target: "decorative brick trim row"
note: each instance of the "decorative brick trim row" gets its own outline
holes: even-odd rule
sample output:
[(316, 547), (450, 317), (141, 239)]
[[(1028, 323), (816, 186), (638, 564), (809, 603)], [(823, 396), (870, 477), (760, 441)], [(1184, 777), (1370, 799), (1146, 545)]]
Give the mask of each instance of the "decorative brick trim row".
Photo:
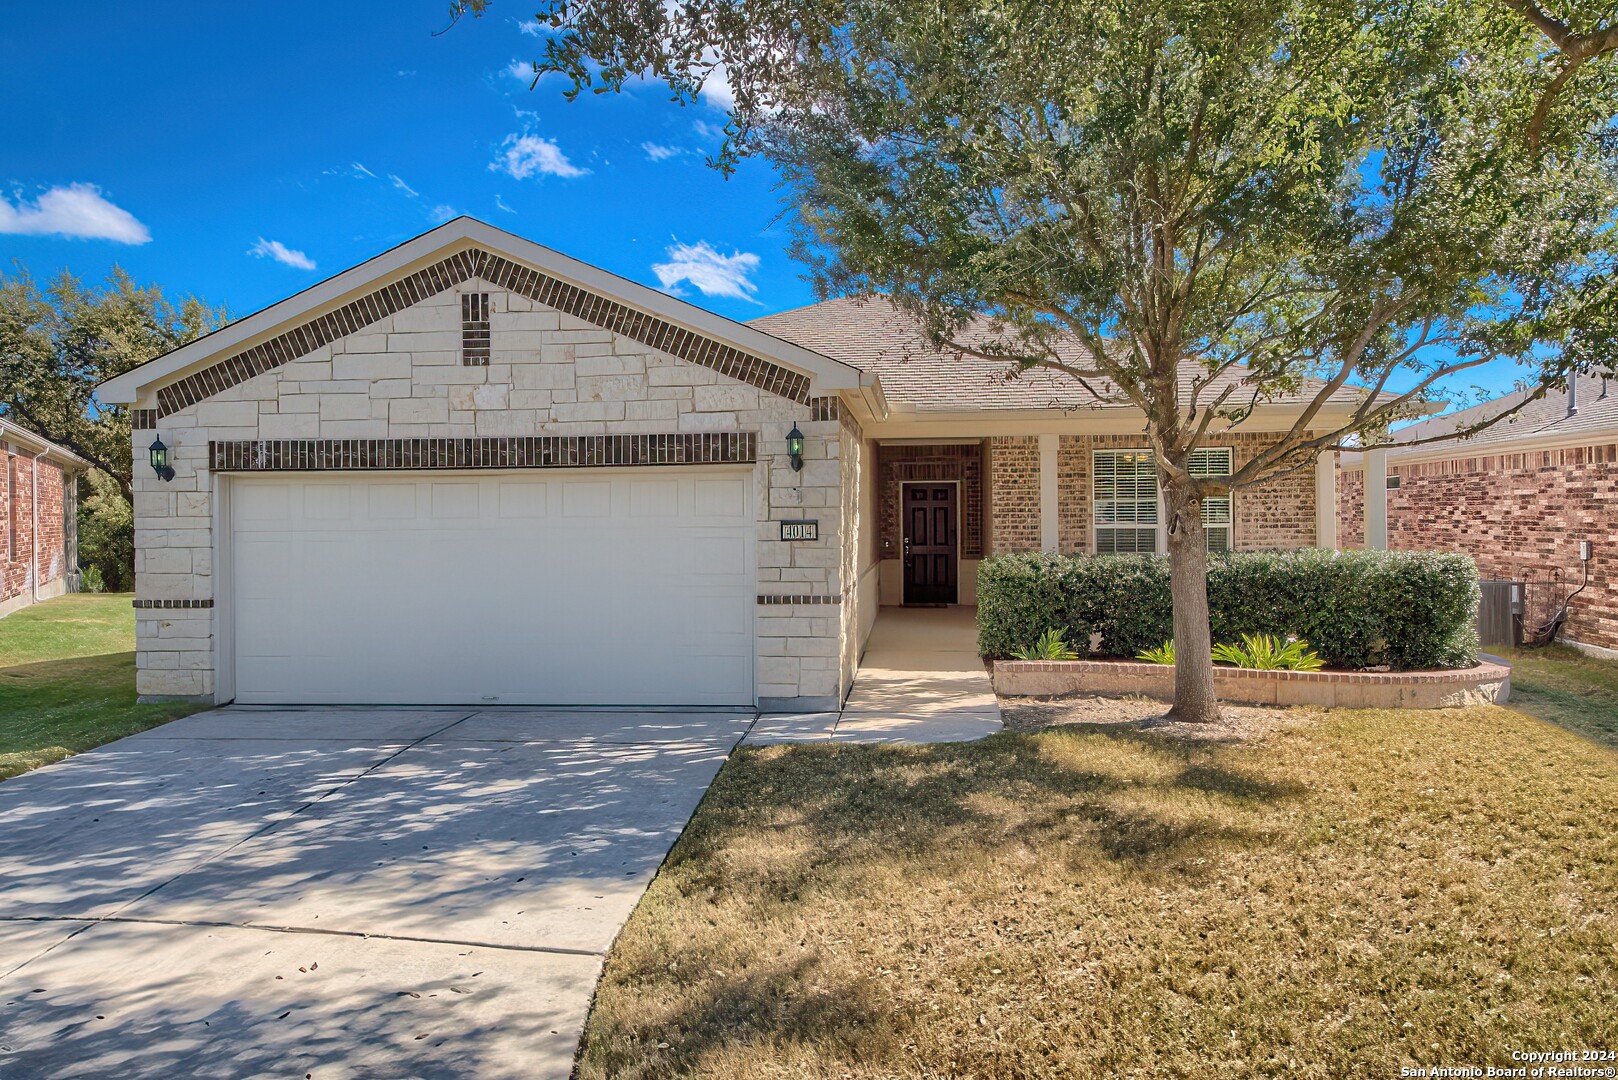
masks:
[(155, 429), (159, 418), (159, 410), (151, 409), (131, 409), (130, 414), (132, 429), (136, 431)]
[(272, 370), (432, 296), (477, 277), (641, 343), (799, 403), (809, 402), (810, 378), (796, 372), (511, 261), (478, 249), (469, 249), (450, 256), (419, 271), (158, 390), (158, 408), (143, 419), (146, 426), (264, 372)]
[(834, 396), (819, 396), (808, 399), (811, 412), (810, 419), (814, 421), (828, 421), (841, 419), (841, 404), (840, 399)]
[(826, 595), (804, 594), (757, 594), (757, 601), (758, 605), (834, 605), (843, 603), (841, 594)]
[(209, 458), (213, 471), (240, 472), (287, 471), (359, 471), (451, 469), (576, 468), (649, 465), (751, 464), (757, 461), (757, 434), (743, 433), (679, 433), (606, 436), (561, 436), (350, 440), (262, 440), (209, 442)]
[(214, 600), (208, 599), (134, 599), (131, 605), (136, 609), (205, 609), (214, 607)]
[(538, 302), (690, 362), (696, 363), (758, 388), (803, 404), (809, 401), (810, 378), (599, 295), (584, 290), (494, 254), (477, 251), (477, 276)]
[(287, 330), (278, 336), (157, 390), (159, 418), (197, 403), (257, 375), (286, 364), (337, 339), (357, 332), (380, 320), (465, 281), (474, 274), (478, 252), (468, 250), (457, 253), (357, 299), (333, 311)]

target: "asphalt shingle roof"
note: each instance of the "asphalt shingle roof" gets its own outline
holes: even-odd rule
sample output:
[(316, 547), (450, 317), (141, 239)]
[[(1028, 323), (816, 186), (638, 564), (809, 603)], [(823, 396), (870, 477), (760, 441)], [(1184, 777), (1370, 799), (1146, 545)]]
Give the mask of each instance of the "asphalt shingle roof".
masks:
[[(750, 326), (878, 376), (890, 404), (920, 411), (948, 411), (1107, 408), (1133, 408), (1105, 381), (1093, 383), (1098, 391), (1116, 400), (1100, 401), (1069, 375), (1048, 369), (1032, 369), (1015, 378), (1006, 377), (1010, 364), (934, 349), (910, 316), (881, 299), (836, 298), (751, 321)], [(1244, 380), (1247, 369), (1238, 367), (1223, 375), (1215, 388), (1203, 391), (1202, 402), (1212, 401), (1228, 382)], [(963, 344), (978, 346), (994, 337), (987, 323), (969, 329)], [(1068, 349), (1059, 348), (1059, 355), (1081, 368), (1091, 364), (1076, 342)], [(1192, 381), (1204, 372), (1192, 362), (1181, 370), (1182, 399), (1188, 397)], [(1345, 386), (1333, 398), (1346, 404), (1359, 400), (1362, 390)], [(1313, 394), (1308, 390), (1272, 399), (1271, 404), (1296, 403)], [(1231, 397), (1231, 403), (1242, 400), (1240, 389)]]
[[(1568, 414), (1568, 392), (1550, 391), (1542, 398), (1527, 405), (1519, 413), (1469, 437), (1438, 441), (1408, 448), (1405, 453), (1423, 453), (1449, 446), (1470, 451), (1486, 452), (1501, 445), (1582, 435), (1618, 437), (1618, 389), (1610, 388), (1609, 380), (1596, 376), (1578, 376), (1574, 388), (1577, 412)], [(1529, 392), (1518, 390), (1475, 406), (1428, 419), (1397, 430), (1392, 435), (1395, 444), (1405, 444), (1449, 434), (1499, 414), (1523, 401)], [(1397, 446), (1388, 448), (1390, 459), (1402, 455)]]

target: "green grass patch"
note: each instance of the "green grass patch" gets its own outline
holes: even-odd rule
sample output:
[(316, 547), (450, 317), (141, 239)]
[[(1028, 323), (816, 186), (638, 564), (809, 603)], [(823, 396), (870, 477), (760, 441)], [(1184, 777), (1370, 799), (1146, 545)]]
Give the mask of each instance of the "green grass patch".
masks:
[(1567, 646), (1552, 646), (1547, 648), (1503, 650), (1499, 653), (1512, 663), (1512, 707), (1550, 721), (1609, 747), (1618, 748), (1618, 663), (1593, 657)]
[(134, 613), (128, 594), (76, 594), (43, 602), (0, 619), (0, 780), (202, 709), (191, 703), (137, 703), (135, 690)]

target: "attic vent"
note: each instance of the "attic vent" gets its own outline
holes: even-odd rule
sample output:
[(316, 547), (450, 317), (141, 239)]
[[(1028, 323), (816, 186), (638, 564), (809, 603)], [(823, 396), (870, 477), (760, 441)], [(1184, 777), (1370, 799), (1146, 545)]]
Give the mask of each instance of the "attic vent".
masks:
[(489, 297), (488, 293), (463, 293), (462, 298), (463, 319), (462, 324), (462, 365), (475, 366), (487, 366), (490, 362), (490, 342)]

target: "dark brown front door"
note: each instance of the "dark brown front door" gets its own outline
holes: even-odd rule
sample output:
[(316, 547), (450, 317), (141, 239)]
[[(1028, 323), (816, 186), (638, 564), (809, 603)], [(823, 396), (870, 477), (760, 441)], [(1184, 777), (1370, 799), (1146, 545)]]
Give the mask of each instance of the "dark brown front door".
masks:
[(904, 599), (905, 604), (954, 604), (957, 600), (957, 487), (952, 484), (907, 483), (903, 485)]

